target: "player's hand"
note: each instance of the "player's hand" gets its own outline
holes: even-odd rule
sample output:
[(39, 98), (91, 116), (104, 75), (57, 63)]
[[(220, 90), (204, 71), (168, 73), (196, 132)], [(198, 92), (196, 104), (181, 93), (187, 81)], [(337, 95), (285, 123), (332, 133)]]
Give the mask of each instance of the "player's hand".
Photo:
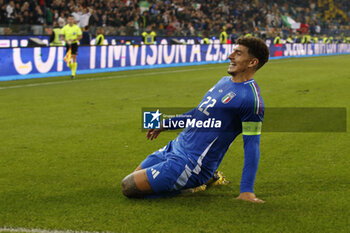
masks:
[(157, 138), (159, 134), (163, 131), (163, 128), (159, 128), (161, 129), (149, 129), (146, 134), (146, 138), (152, 140)]
[(266, 202), (258, 198), (256, 198), (255, 194), (250, 192), (243, 192), (245, 193), (240, 193), (240, 195), (235, 199), (237, 199), (250, 202), (257, 203), (264, 203)]

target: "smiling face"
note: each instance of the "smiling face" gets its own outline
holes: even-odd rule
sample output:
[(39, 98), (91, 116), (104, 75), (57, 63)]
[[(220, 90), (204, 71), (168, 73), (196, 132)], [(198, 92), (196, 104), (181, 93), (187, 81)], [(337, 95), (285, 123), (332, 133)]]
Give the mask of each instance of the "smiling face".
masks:
[(257, 59), (249, 55), (247, 46), (242, 45), (238, 45), (235, 49), (233, 53), (229, 55), (230, 63), (230, 65), (227, 71), (230, 75), (234, 76), (238, 74), (239, 73), (243, 73), (247, 71), (249, 69), (254, 69), (254, 67), (257, 63)]

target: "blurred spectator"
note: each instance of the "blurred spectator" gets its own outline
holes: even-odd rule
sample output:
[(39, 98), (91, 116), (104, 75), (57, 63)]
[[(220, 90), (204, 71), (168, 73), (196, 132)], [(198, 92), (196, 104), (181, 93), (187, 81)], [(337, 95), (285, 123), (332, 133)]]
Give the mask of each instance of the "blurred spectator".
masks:
[(10, 1), (6, 8), (8, 22), (12, 22), (12, 21), (15, 17), (15, 6), (14, 1)]
[(97, 36), (96, 37), (95, 45), (104, 45), (104, 38), (103, 31), (102, 27), (98, 27), (96, 31)]
[(224, 26), (223, 25), (222, 30), (219, 37), (220, 41), (221, 44), (225, 44), (227, 43), (228, 35), (226, 31), (226, 27)]
[(66, 19), (64, 11), (63, 10), (57, 20), (57, 22), (60, 28), (61, 26), (61, 28), (66, 25)]
[(61, 29), (56, 22), (55, 24), (54, 22), (53, 28), (48, 27), (46, 30), (47, 34), (50, 35), (50, 41), (49, 39), (50, 46), (63, 46), (63, 42), (60, 37), (61, 35)]
[(7, 6), (3, 4), (3, 0), (0, 0), (0, 23), (1, 25), (8, 24), (7, 15), (6, 8)]
[(141, 21), (142, 19), (142, 27), (145, 28), (150, 25), (150, 18), (148, 14), (148, 11), (144, 11), (142, 14)]
[(79, 25), (80, 23), (81, 18), (82, 14), (82, 12), (80, 12), (79, 7), (76, 6), (74, 9), (74, 12), (71, 14), (74, 18), (75, 24)]
[(151, 26), (148, 26), (145, 32), (142, 33), (142, 39), (144, 44), (154, 44), (155, 40), (157, 35), (156, 32), (153, 31)]
[(85, 26), (82, 31), (83, 31), (82, 34), (82, 39), (80, 40), (80, 44), (83, 45), (90, 45), (91, 37), (90, 28), (89, 26)]
[(134, 29), (134, 34), (132, 34), (136, 36), (140, 35), (140, 28), (139, 24), (140, 26), (139, 21), (139, 15), (136, 15), (133, 20), (133, 25), (132, 25)]
[(86, 27), (86, 25), (87, 27), (89, 23), (89, 19), (91, 15), (91, 11), (93, 11), (89, 8), (84, 8), (82, 12), (82, 15), (80, 17), (80, 21), (79, 26), (82, 28)]
[(47, 25), (51, 25), (53, 24), (54, 16), (52, 10), (50, 8), (46, 8), (46, 23)]
[(45, 21), (44, 14), (40, 6), (38, 5), (36, 5), (35, 10), (33, 16), (33, 24), (37, 25), (41, 25), (44, 24)]

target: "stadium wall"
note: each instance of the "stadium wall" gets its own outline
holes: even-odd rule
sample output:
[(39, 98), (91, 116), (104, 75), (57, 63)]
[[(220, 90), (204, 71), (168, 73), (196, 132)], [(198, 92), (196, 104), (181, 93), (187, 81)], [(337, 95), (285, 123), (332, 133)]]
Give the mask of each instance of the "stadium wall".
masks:
[[(228, 62), (227, 57), (233, 50), (235, 45), (228, 44), (220, 45), (222, 44), (204, 45), (197, 44), (195, 45), (155, 45), (129, 46), (125, 45), (95, 46), (80, 46), (78, 54), (78, 69), (77, 74), (82, 74), (141, 69), (208, 64)], [(61, 76), (66, 76), (70, 75), (70, 71), (63, 60), (65, 51), (65, 47), (36, 47), (34, 48), (6, 48), (0, 49), (0, 62), (1, 66), (0, 81)], [(283, 45), (270, 45), (270, 59), (275, 59), (295, 57), (318, 56), (345, 54), (350, 54), (350, 44), (287, 44)]]

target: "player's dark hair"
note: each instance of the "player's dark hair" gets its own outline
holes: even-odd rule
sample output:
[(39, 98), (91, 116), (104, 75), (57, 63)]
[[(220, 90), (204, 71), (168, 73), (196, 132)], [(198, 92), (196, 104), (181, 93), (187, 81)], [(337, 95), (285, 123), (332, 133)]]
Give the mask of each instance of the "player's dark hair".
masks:
[(269, 59), (269, 49), (263, 40), (258, 38), (252, 37), (241, 37), (237, 39), (236, 44), (241, 45), (242, 45), (248, 48), (248, 54), (258, 59), (259, 61), (258, 66), (257, 64), (256, 70), (260, 69)]

